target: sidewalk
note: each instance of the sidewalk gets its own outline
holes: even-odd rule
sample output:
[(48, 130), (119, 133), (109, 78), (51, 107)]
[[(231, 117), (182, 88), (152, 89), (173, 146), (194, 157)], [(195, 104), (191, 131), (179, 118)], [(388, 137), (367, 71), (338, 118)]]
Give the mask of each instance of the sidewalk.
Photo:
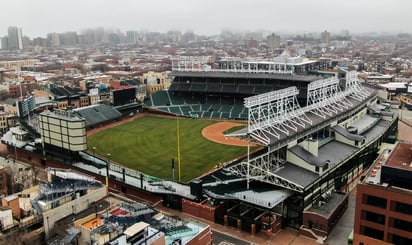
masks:
[(161, 206), (156, 206), (156, 209), (166, 214), (174, 216), (178, 216), (184, 220), (189, 220), (198, 221), (206, 224), (210, 226), (212, 230), (216, 230), (222, 233), (247, 242), (251, 244), (257, 244), (280, 245), (317, 245), (318, 243), (313, 239), (309, 238), (299, 235), (297, 230), (295, 230), (288, 228), (280, 231), (276, 234), (272, 234), (272, 236), (268, 237), (267, 233), (262, 231), (257, 234), (253, 236), (249, 233), (244, 231), (240, 231), (234, 227), (226, 226), (214, 223), (171, 209)]

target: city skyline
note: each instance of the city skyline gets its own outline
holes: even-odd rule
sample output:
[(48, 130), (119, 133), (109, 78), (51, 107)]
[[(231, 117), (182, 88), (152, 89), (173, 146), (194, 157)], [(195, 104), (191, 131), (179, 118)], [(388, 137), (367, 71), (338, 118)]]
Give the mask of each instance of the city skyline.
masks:
[(400, 32), (412, 33), (412, 28), (409, 24), (409, 15), (408, 11), (412, 6), (412, 2), (400, 0), (390, 1), (377, 1), (369, 0), (359, 1), (351, 0), (343, 2), (339, 1), (315, 0), (309, 2), (300, 0), (293, 0), (285, 3), (263, 0), (257, 2), (243, 1), (226, 1), (220, 2), (216, 0), (204, 1), (195, 1), (183, 0), (172, 4), (168, 1), (158, 0), (147, 2), (140, 2), (125, 0), (121, 2), (104, 2), (93, 0), (83, 1), (75, 0), (66, 6), (52, 0), (42, 0), (36, 1), (20, 0), (3, 3), (4, 11), (0, 17), (0, 23), (4, 24), (0, 27), (0, 36), (7, 35), (7, 26), (17, 26), (23, 28), (23, 35), (33, 38), (38, 37), (45, 37), (48, 33), (74, 31), (79, 32), (84, 29), (98, 27), (117, 29), (122, 31), (133, 30), (144, 30), (164, 32), (171, 30), (176, 30), (184, 32), (190, 30), (196, 33), (209, 35), (218, 34), (223, 30), (244, 31), (254, 31), (258, 30), (288, 33), (319, 32), (326, 30), (337, 33), (347, 29), (352, 33), (379, 32), (402, 33)]

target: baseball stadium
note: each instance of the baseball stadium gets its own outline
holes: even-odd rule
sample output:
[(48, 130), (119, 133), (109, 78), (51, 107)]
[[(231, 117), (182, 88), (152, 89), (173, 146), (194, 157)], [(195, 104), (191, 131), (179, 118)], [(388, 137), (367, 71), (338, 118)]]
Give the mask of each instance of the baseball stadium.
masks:
[(301, 233), (319, 240), (325, 240), (348, 206), (348, 194), (356, 181), (377, 157), (379, 148), (383, 142), (392, 141), (397, 129), (397, 108), (377, 96), (376, 90), (363, 83), (354, 71), (346, 71), (346, 76), (320, 72), (330, 66), (326, 60), (312, 60), (284, 57), (267, 61), (252, 61), (237, 59), (212, 60), (207, 58), (199, 59), (175, 59), (172, 64), (173, 80), (170, 89), (154, 92), (138, 107), (139, 113), (132, 113), (118, 106), (99, 104), (72, 110), (43, 111), (36, 116), (26, 117), (20, 128), (9, 131), (1, 139), (16, 156), (35, 165), (75, 169), (93, 176), (106, 183), (110, 191), (123, 193), (128, 196), (156, 202), (206, 220), (234, 227), (255, 234), (262, 231), (273, 234), (285, 227), (296, 228)]

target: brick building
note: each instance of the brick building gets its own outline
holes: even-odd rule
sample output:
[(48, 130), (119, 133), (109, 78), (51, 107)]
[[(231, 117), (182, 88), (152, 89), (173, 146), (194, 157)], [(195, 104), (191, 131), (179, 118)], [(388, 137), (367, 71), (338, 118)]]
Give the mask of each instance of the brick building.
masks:
[(357, 191), (353, 244), (359, 245), (376, 244), (412, 244), (412, 167), (411, 163), (412, 157), (412, 144), (404, 143), (399, 143), (393, 151), (388, 150), (382, 154), (369, 170), (365, 178), (362, 183), (358, 184)]

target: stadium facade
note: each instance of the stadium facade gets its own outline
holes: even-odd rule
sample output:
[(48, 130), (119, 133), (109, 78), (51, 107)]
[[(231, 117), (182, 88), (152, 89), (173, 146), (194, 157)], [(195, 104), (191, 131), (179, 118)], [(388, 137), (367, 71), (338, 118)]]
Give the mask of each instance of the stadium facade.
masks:
[[(364, 85), (353, 72), (347, 72), (345, 79), (340, 79), (336, 76), (326, 77), (316, 76), (316, 70), (325, 68), (325, 62), (255, 62), (235, 60), (213, 61), (207, 59), (198, 61), (174, 61), (172, 74), (174, 79), (169, 90), (154, 93), (144, 103), (149, 110), (181, 116), (248, 120), (248, 128), (226, 135), (228, 137), (244, 137), (251, 143), (262, 145), (262, 150), (251, 152), (249, 146), (247, 157), (223, 164), (223, 167), (198, 179), (191, 181), (189, 185), (150, 177), (141, 172), (111, 163), (109, 159), (101, 159), (82, 151), (75, 151), (76, 158), (71, 159), (69, 163), (50, 154), (45, 155), (41, 145), (22, 141), (16, 142), (11, 134), (6, 134), (1, 140), (20, 158), (42, 166), (69, 167), (95, 175), (97, 179), (105, 181), (110, 189), (153, 201), (162, 201), (165, 205), (205, 219), (255, 233), (263, 230), (274, 233), (284, 226), (294, 227), (305, 234), (323, 240), (330, 232), (347, 207), (348, 193), (354, 181), (374, 161), (381, 143), (397, 132), (397, 115), (388, 103), (380, 103), (375, 90)], [(109, 110), (91, 110), (88, 112), (104, 115)], [(81, 117), (89, 124), (90, 118), (98, 118), (91, 115)]]

